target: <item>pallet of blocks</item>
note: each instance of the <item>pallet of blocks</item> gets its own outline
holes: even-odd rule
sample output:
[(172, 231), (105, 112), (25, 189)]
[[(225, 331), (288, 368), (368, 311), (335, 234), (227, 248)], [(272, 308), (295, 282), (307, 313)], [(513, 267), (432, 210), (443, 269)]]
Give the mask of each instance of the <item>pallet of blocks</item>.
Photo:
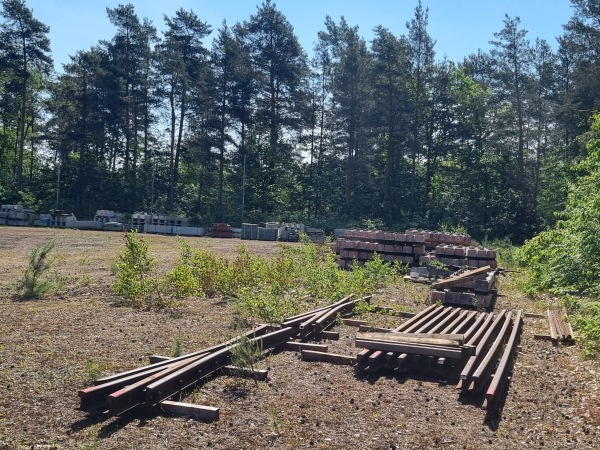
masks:
[(344, 230), (344, 235), (336, 240), (337, 253), (339, 254), (338, 261), (339, 266), (343, 268), (352, 266), (355, 260), (357, 265), (362, 265), (367, 261), (372, 259), (376, 252), (382, 260), (390, 262), (397, 261), (406, 264), (413, 265), (420, 255), (423, 255), (425, 251), (424, 238), (422, 234), (408, 232), (404, 233), (377, 231), (351, 230)]

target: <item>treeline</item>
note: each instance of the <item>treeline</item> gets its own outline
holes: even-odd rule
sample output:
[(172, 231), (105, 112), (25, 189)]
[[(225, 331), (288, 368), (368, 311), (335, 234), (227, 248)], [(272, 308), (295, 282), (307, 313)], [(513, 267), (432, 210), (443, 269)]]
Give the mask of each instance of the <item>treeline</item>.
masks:
[[(4, 202), (21, 202), (45, 210), (58, 207), (88, 218), (98, 209), (161, 211), (188, 215), (200, 223), (275, 220), (303, 222), (324, 226), (375, 226), (388, 228), (462, 226), (476, 236), (505, 237), (518, 241), (552, 225), (567, 201), (567, 183), (579, 175), (570, 169), (587, 152), (577, 139), (586, 132), (600, 97), (600, 12), (593, 0), (572, 0), (576, 13), (566, 25), (556, 53), (545, 40), (529, 41), (518, 17), (505, 16), (503, 29), (490, 35), (492, 50), (467, 56), (459, 62), (436, 58), (434, 39), (428, 34), (428, 11), (418, 4), (403, 36), (377, 26), (372, 42), (366, 42), (356, 26), (327, 16), (309, 58), (294, 33), (293, 26), (270, 0), (265, 0), (245, 22), (213, 28), (192, 11), (181, 10), (166, 18), (162, 34), (146, 19), (139, 19), (132, 4), (106, 9), (116, 34), (73, 56), (60, 75), (54, 74), (47, 26), (35, 19), (23, 0), (2, 0), (0, 35), (0, 198)], [(210, 49), (203, 43), (212, 36)]]

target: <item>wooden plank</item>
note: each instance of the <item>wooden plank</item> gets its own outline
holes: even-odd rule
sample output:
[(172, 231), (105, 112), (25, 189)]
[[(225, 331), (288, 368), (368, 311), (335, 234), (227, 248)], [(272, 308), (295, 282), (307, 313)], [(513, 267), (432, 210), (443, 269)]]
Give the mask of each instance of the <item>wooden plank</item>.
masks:
[(488, 273), (490, 270), (494, 270), (488, 265), (483, 267), (476, 269), (468, 271), (462, 274), (457, 276), (453, 276), (443, 280), (433, 283), (432, 288), (437, 289), (452, 285), (453, 283), (465, 281), (472, 277)]
[(323, 330), (322, 332), (321, 330), (320, 336), (325, 339), (335, 340), (339, 340), (339, 332), (338, 332)]
[(392, 329), (380, 327), (365, 325), (360, 325), (359, 328), (359, 332), (376, 332), (385, 333), (392, 332)]
[[(457, 339), (446, 338), (440, 337), (444, 335), (432, 334), (431, 336), (424, 334), (398, 333), (391, 332), (387, 333), (371, 332), (370, 333), (358, 332), (355, 339), (384, 341), (388, 342), (409, 343), (455, 347), (459, 347), (463, 343), (462, 336)], [(456, 335), (448, 335), (455, 337)]]
[(357, 327), (364, 326), (368, 325), (368, 322), (364, 320), (352, 319), (343, 319), (343, 321), (344, 325), (351, 326), (355, 326)]
[(305, 343), (303, 342), (287, 341), (284, 347), (285, 349), (291, 351), (314, 350), (318, 351), (327, 352), (329, 346), (321, 344)]
[(160, 403), (161, 409), (165, 412), (172, 415), (189, 417), (193, 419), (205, 422), (214, 422), (219, 420), (219, 408), (215, 407), (178, 402), (166, 400)]
[(558, 334), (556, 328), (555, 330), (555, 325), (553, 317), (551, 310), (547, 309), (547, 317), (549, 329), (550, 334), (552, 339), (555, 340), (558, 338)]
[(386, 353), (380, 351), (376, 351), (368, 357), (368, 365), (366, 369), (368, 372), (375, 373), (383, 366), (386, 360)]
[(236, 377), (250, 378), (255, 380), (262, 381), (266, 380), (268, 374), (268, 370), (258, 369), (253, 370), (249, 368), (240, 367), (231, 365), (227, 365), (222, 368), (223, 373), (226, 375)]
[(304, 350), (301, 352), (302, 360), (306, 361), (327, 362), (335, 364), (344, 365), (352, 365), (356, 364), (357, 359), (355, 356), (351, 356), (329, 353), (320, 352), (318, 351)]
[(356, 347), (369, 349), (379, 351), (387, 351), (428, 356), (445, 357), (449, 358), (460, 359), (467, 353), (471, 351), (470, 349), (455, 347), (439, 346), (408, 343), (403, 343), (387, 342), (357, 339), (355, 342)]

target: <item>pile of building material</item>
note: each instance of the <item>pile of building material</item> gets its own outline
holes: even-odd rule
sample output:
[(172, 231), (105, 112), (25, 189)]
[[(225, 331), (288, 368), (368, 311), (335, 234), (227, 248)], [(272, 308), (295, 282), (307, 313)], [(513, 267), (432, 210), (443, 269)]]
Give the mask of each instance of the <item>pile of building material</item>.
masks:
[(50, 222), (51, 227), (63, 228), (68, 227), (73, 227), (77, 220), (75, 216), (71, 213), (67, 213), (62, 210), (53, 210), (50, 214), (51, 217)]
[[(338, 361), (342, 358), (347, 358), (349, 362), (355, 361), (354, 357), (329, 354), (326, 346), (301, 342), (306, 339), (320, 339), (328, 334), (326, 330), (335, 323), (339, 315), (351, 313), (357, 303), (361, 301), (369, 301), (370, 297), (355, 301), (351, 295), (333, 304), (285, 319), (280, 326), (261, 325), (242, 336), (217, 345), (175, 358), (154, 357), (149, 365), (116, 374), (96, 380), (93, 386), (79, 390), (80, 405), (79, 409), (86, 412), (107, 412), (109, 416), (118, 416), (139, 407), (187, 415), (194, 411), (201, 420), (218, 420), (218, 408), (201, 406), (169, 401), (173, 397), (179, 398), (190, 388), (205, 380), (208, 376), (220, 373), (235, 374), (246, 374), (246, 370), (229, 366), (234, 348), (240, 345), (255, 345), (263, 350), (263, 355), (274, 348), (283, 348), (295, 351), (310, 352), (306, 358), (314, 360), (318, 358)], [(250, 342), (243, 343), (244, 338)]]
[(241, 232), (241, 239), (246, 240), (254, 240), (258, 239), (258, 224), (242, 223)]
[(36, 217), (35, 211), (31, 209), (26, 208), (22, 205), (0, 205), (0, 225), (21, 226), (27, 226), (33, 224)]
[(210, 236), (214, 238), (224, 238), (231, 239), (233, 236), (233, 231), (231, 225), (226, 223), (213, 223), (211, 228), (211, 232)]
[(434, 261), (438, 261), (448, 266), (455, 267), (472, 267), (477, 268), (487, 266), (495, 269), (497, 267), (496, 254), (495, 250), (487, 248), (446, 244), (441, 244), (436, 246), (434, 252), (421, 256), (420, 261), (422, 265), (430, 264)]
[(175, 216), (171, 216), (164, 214), (153, 213), (149, 214), (144, 212), (135, 212), (132, 216), (132, 220), (131, 227), (140, 232), (162, 234), (174, 234), (196, 236), (200, 236), (204, 234), (204, 228), (189, 227), (189, 218)]
[(401, 233), (377, 231), (349, 230), (344, 230), (343, 236), (337, 239), (336, 243), (339, 256), (338, 263), (341, 267), (350, 267), (354, 260), (360, 265), (373, 258), (374, 253), (378, 253), (382, 260), (387, 261), (398, 261), (406, 264), (413, 265), (419, 256), (423, 255), (425, 251), (425, 236), (417, 232), (411, 232)]
[(383, 368), (404, 372), (410, 369), (428, 372), (438, 377), (443, 371), (447, 373), (451, 369), (460, 371), (460, 379), (457, 388), (466, 393), (479, 393), (488, 385), (486, 397), (488, 403), (497, 400), (508, 375), (509, 365), (514, 354), (520, 331), (523, 313), (519, 310), (514, 312), (504, 310), (497, 314), (491, 313), (483, 313), (455, 308), (432, 305), (395, 328), (387, 330), (379, 328), (374, 332), (358, 333), (355, 346), (363, 349), (357, 356), (357, 364), (360, 369), (370, 372), (377, 372)]
[(279, 229), (279, 240), (281, 241), (294, 242), (298, 242), (301, 234), (305, 232), (305, 228), (303, 224), (289, 223), (282, 223)]
[(489, 265), (478, 269), (467, 270), (449, 277), (445, 279), (436, 281), (432, 283), (432, 291), (430, 297), (432, 303), (437, 303), (479, 307), (488, 308), (497, 293), (498, 269), (492, 269)]
[(97, 210), (93, 220), (97, 222), (103, 223), (112, 222), (121, 222), (122, 224), (123, 214), (121, 213), (110, 210)]
[(472, 240), (471, 236), (467, 234), (461, 234), (448, 232), (411, 229), (406, 231), (408, 232), (423, 235), (427, 251), (433, 251), (437, 246), (445, 244), (463, 246), (470, 246), (468, 245), (478, 246), (478, 244)]
[(324, 230), (320, 228), (306, 227), (305, 232), (307, 236), (312, 242), (319, 243), (324, 243), (325, 241), (325, 235)]
[(565, 318), (567, 313), (563, 310), (547, 310), (548, 326), (549, 326), (550, 336), (553, 341), (572, 342), (574, 341), (574, 333), (571, 325)]

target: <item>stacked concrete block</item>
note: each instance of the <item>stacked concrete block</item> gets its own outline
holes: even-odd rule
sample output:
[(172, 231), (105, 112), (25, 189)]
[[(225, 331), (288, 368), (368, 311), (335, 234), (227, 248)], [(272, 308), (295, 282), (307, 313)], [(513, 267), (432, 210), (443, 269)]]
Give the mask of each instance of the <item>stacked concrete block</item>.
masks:
[(89, 221), (82, 221), (77, 220), (67, 223), (66, 227), (79, 229), (82, 230), (102, 230), (103, 223), (98, 221), (93, 220)]
[(435, 247), (434, 252), (420, 257), (420, 261), (422, 265), (430, 264), (434, 261), (438, 261), (448, 266), (457, 267), (468, 267), (475, 268), (484, 267), (489, 265), (493, 269), (497, 268), (496, 251), (492, 249), (477, 247), (466, 247), (461, 245), (441, 244)]
[(103, 223), (112, 222), (122, 222), (122, 213), (117, 212), (110, 210), (97, 210), (94, 217), (94, 221)]
[(323, 243), (325, 242), (325, 234), (323, 229), (310, 227), (306, 227), (305, 232), (307, 236), (312, 242)]
[(283, 241), (294, 242), (298, 242), (300, 238), (300, 234), (304, 233), (305, 229), (304, 224), (288, 223), (282, 223), (279, 229), (279, 240)]
[(257, 232), (257, 238), (258, 240), (267, 241), (277, 241), (278, 239), (279, 232), (279, 228), (272, 228), (260, 227), (259, 225)]
[(447, 305), (471, 306), (478, 308), (489, 308), (493, 298), (493, 293), (485, 294), (470, 292), (457, 292), (448, 289), (444, 290), (433, 290), (430, 297), (432, 303), (439, 303)]
[(258, 239), (258, 224), (243, 223), (241, 229), (241, 239), (246, 240), (254, 240)]
[(203, 236), (205, 231), (204, 228), (200, 227), (178, 226), (173, 226), (172, 229), (172, 233), (176, 235), (183, 236)]
[(0, 225), (25, 226), (32, 224), (36, 217), (35, 211), (31, 209), (26, 208), (22, 205), (0, 205)]
[(388, 262), (397, 261), (410, 265), (414, 265), (420, 255), (425, 254), (425, 238), (422, 234), (409, 231), (398, 233), (397, 232), (354, 230), (344, 230), (343, 236), (336, 239), (336, 245), (339, 255), (338, 264), (342, 267), (349, 267), (354, 259), (360, 263), (372, 259), (375, 253), (379, 254), (381, 259)]

